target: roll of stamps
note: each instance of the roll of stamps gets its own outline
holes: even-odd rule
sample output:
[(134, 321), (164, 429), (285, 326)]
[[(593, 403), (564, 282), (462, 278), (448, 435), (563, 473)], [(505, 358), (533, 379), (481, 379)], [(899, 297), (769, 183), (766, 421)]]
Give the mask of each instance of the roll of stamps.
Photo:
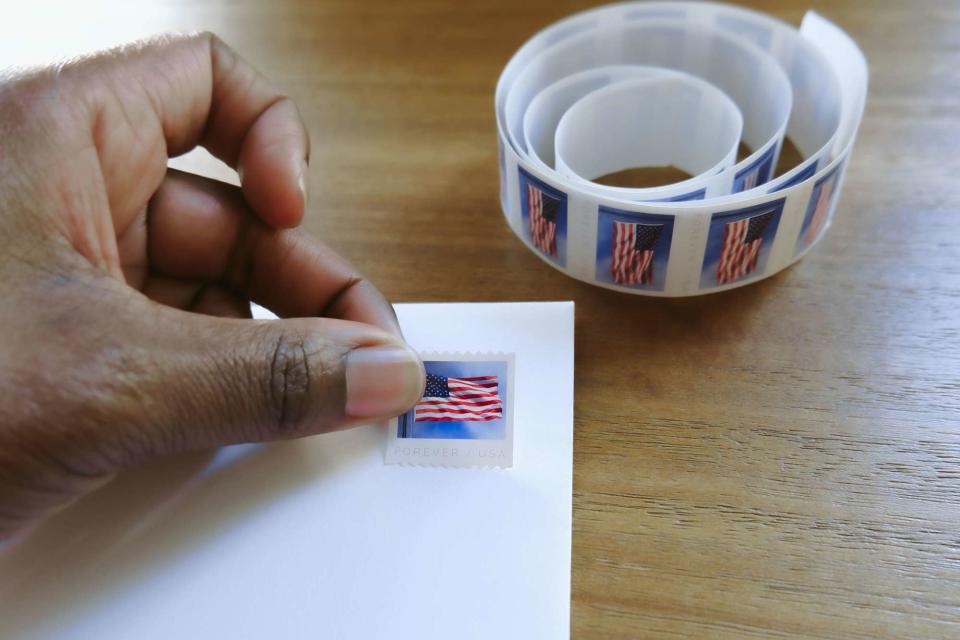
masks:
[(413, 409), (390, 422), (386, 463), (456, 467), (486, 467), (509, 468), (514, 462), (513, 448), (514, 354), (424, 353), (423, 358), (427, 378), (424, 393)]
[[(511, 58), (498, 81), (495, 99), (502, 208), (509, 227), (541, 260), (572, 277), (601, 287), (637, 295), (674, 297), (698, 295), (750, 284), (786, 268), (815, 246), (832, 222), (867, 95), (868, 67), (860, 48), (844, 31), (815, 12), (808, 12), (798, 28), (756, 11), (726, 4), (706, 2), (621, 2), (588, 10), (561, 20), (532, 36)], [(691, 177), (673, 184), (638, 188), (605, 184), (602, 178), (629, 168), (672, 165)], [(788, 137), (801, 159), (777, 172), (781, 148)], [(740, 144), (750, 153), (739, 159)]]

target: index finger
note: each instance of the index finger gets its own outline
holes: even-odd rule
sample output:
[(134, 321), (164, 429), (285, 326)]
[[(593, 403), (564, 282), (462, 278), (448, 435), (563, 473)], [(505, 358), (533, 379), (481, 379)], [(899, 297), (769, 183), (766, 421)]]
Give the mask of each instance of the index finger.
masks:
[(399, 326), (392, 307), (376, 287), (343, 258), (322, 242), (299, 230), (280, 230), (269, 228), (250, 213), (235, 187), (199, 176), (171, 170), (163, 184), (151, 201), (148, 213), (148, 253), (151, 272), (172, 278), (221, 284), (285, 317), (330, 317), (372, 324), (399, 335)]
[[(293, 101), (212, 33), (201, 33), (185, 36), (166, 36), (93, 56), (67, 66), (67, 73), (79, 74), (83, 81), (77, 84), (97, 110), (109, 104), (111, 118), (126, 118), (144, 139), (136, 141), (145, 145), (153, 131), (162, 131), (168, 157), (178, 155), (200, 144), (239, 172), (244, 198), (263, 221), (274, 227), (293, 227), (300, 223), (305, 208), (309, 142), (306, 128)], [(132, 195), (129, 161), (128, 139), (111, 141), (113, 122), (99, 123), (95, 136), (109, 191), (111, 202), (146, 199), (150, 193)]]

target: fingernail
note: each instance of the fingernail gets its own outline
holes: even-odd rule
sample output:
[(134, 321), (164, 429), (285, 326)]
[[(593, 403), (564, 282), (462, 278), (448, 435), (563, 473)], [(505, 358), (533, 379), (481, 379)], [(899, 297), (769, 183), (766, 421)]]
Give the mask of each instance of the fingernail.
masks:
[(298, 176), (298, 186), (301, 192), (304, 209), (306, 209), (308, 202), (308, 190), (306, 178), (307, 168), (305, 164), (301, 164), (301, 170)]
[(425, 381), (424, 369), (420, 358), (413, 350), (399, 346), (384, 346), (359, 348), (352, 351), (346, 356), (346, 412), (349, 416), (361, 418), (385, 418), (400, 415), (416, 403), (422, 394)]

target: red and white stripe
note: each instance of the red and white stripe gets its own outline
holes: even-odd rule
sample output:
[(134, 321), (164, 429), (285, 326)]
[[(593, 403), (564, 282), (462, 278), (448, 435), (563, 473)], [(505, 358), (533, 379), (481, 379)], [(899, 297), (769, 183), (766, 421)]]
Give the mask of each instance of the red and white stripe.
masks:
[(754, 271), (757, 265), (757, 258), (759, 254), (763, 238), (757, 238), (749, 243), (745, 242), (751, 220), (749, 218), (725, 224), (723, 243), (719, 262), (717, 268), (717, 281), (720, 285), (732, 282)]
[(636, 249), (636, 238), (637, 224), (614, 221), (614, 230), (611, 259), (611, 272), (614, 283), (623, 285), (642, 284), (649, 284), (652, 280), (652, 274), (653, 250), (645, 250), (641, 251)]
[(541, 191), (532, 185), (528, 185), (528, 209), (531, 239), (535, 246), (542, 252), (551, 256), (557, 256), (556, 229), (555, 222), (548, 221), (543, 215), (543, 195)]
[(487, 421), (503, 418), (503, 404), (498, 392), (498, 384), (497, 375), (461, 378), (447, 378), (449, 397), (422, 397), (415, 407), (415, 421)]
[(833, 177), (823, 184), (819, 192), (812, 217), (805, 236), (805, 243), (810, 244), (815, 240), (820, 230), (823, 226), (828, 216), (830, 201), (836, 179), (836, 173)]

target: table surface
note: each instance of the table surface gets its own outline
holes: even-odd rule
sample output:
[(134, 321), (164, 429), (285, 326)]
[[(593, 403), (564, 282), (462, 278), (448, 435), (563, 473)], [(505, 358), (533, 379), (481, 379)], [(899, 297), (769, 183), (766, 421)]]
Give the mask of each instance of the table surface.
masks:
[[(861, 43), (873, 72), (866, 114), (831, 232), (805, 260), (771, 279), (723, 294), (676, 300), (634, 298), (576, 282), (544, 265), (511, 234), (500, 213), (492, 98), (497, 75), (514, 50), (538, 29), (591, 3), (574, 1), (401, 2), (211, 0), (128, 3), (119, 0), (90, 3), (19, 3), (20, 18), (0, 29), (3, 52), (23, 61), (100, 46), (163, 29), (214, 29), (289, 92), (299, 104), (312, 134), (312, 199), (306, 227), (350, 258), (394, 301), (527, 300), (574, 299), (577, 307), (572, 626), (574, 637), (845, 638), (957, 637), (960, 632), (960, 159), (960, 9), (953, 0), (918, 3), (852, 1), (811, 3)], [(807, 1), (751, 3), (797, 25)]]

